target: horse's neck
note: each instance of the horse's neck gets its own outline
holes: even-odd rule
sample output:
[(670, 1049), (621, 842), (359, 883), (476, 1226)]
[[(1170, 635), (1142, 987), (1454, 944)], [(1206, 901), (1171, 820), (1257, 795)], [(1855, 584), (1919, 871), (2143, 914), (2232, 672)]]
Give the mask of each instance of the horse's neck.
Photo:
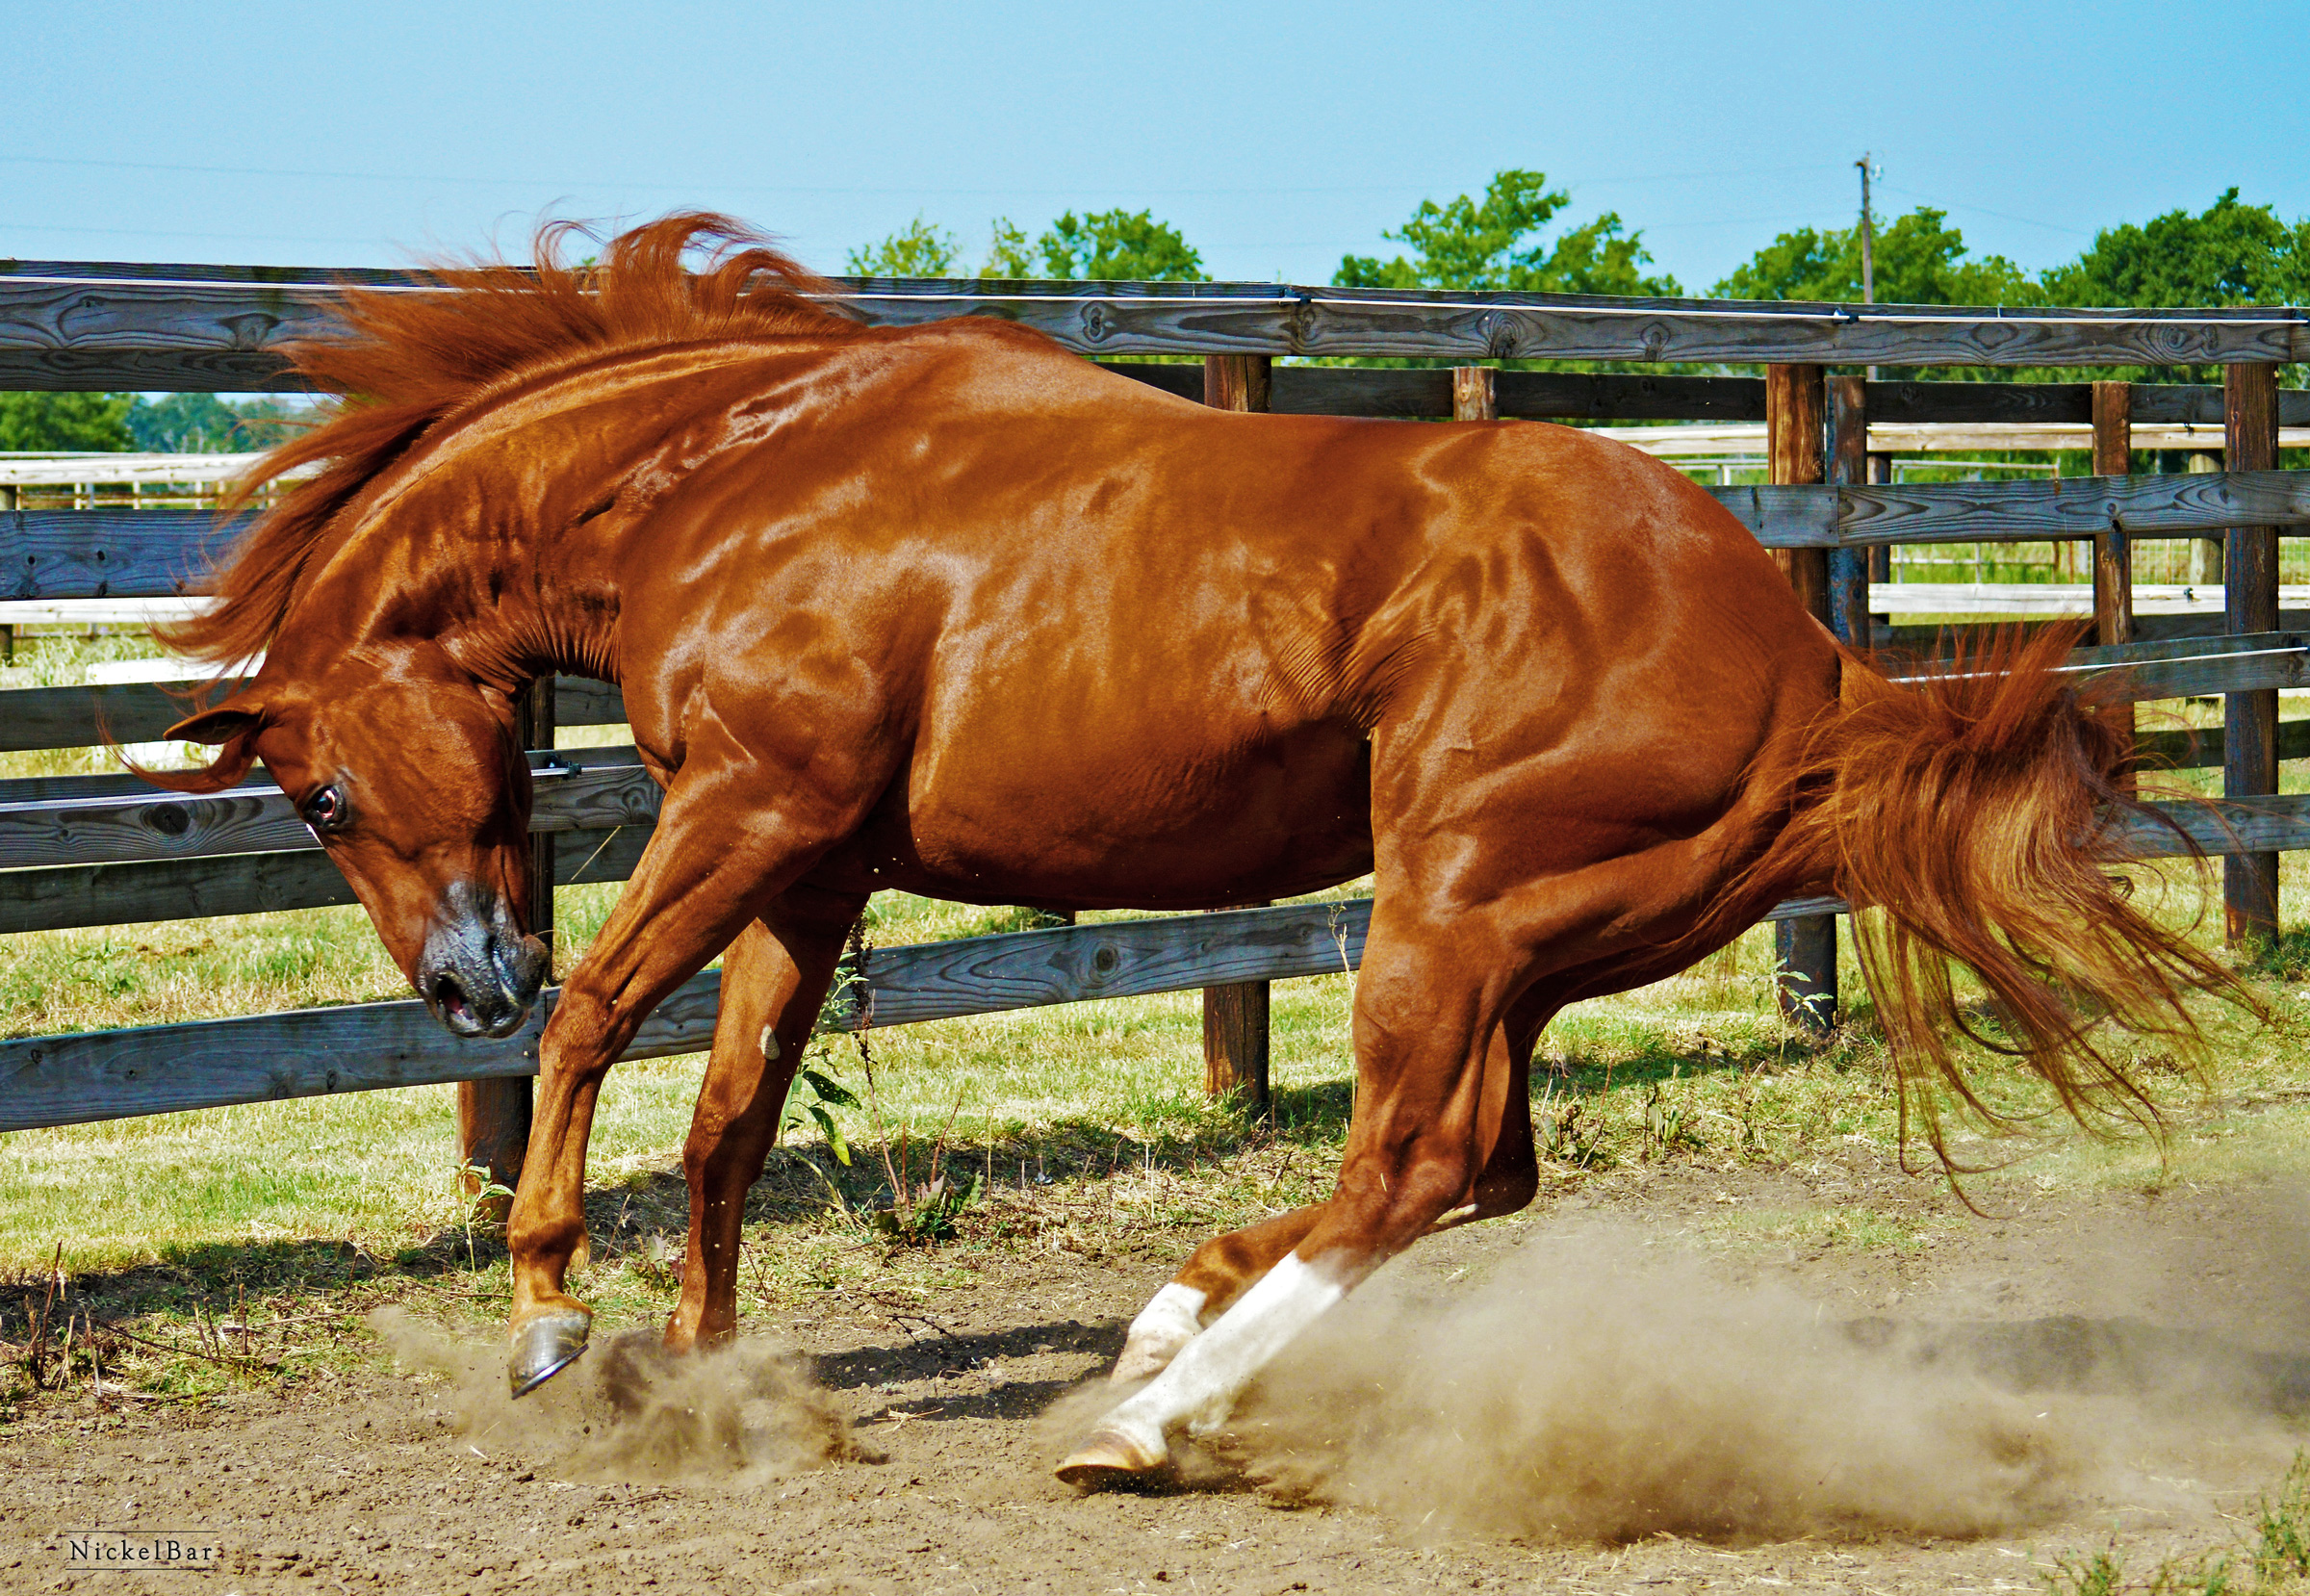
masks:
[(580, 603), (566, 586), (544, 582), (526, 590), (517, 604), (498, 605), (496, 616), (477, 616), (451, 651), (468, 659), (469, 667), (486, 666), (490, 675), (502, 670), (521, 682), (559, 673), (614, 682), (618, 680), (615, 615), (605, 614), (591, 601)]
[[(429, 626), (453, 656), (484, 682), (516, 683), (553, 672), (618, 680), (618, 600), (624, 577), (647, 577), (649, 562), (632, 558), (631, 525), (624, 516), (600, 514), (647, 457), (649, 446), (593, 450), (562, 463), (543, 502), (532, 500), (533, 486), (505, 476), (507, 453), (496, 447), (509, 432), (553, 409), (553, 390), (505, 400), (510, 416), (487, 412), (469, 420), (413, 467), (420, 476), (455, 475), (472, 479), (464, 502), (531, 503), (536, 522), (512, 528), (493, 514), (467, 535), (412, 536), (409, 516), (425, 514), (430, 499), (390, 502), (371, 517), (332, 557), (320, 580), (339, 600), (315, 605), (319, 613), (359, 617), (401, 634)], [(639, 393), (687, 392), (696, 373), (729, 359), (708, 348), (678, 351), (636, 351), (625, 370), (590, 369), (566, 378), (593, 402), (623, 386)], [(838, 345), (782, 340), (776, 350), (783, 381), (814, 368)], [(395, 573), (398, 593), (379, 592), (379, 573)], [(358, 622), (335, 629), (340, 637), (359, 636), (364, 629)], [(428, 566), (412, 566), (411, 550), (423, 548)]]
[[(617, 680), (616, 608), (603, 604), (601, 582), (580, 597), (565, 571), (588, 564), (583, 551), (552, 550), (541, 562), (537, 538), (436, 543), (439, 564), (413, 569), (389, 557), (339, 558), (298, 603), (274, 649), (291, 664), (291, 632), (302, 634), (310, 669), (323, 668), (325, 659), (416, 636), (435, 642), (477, 681), (510, 691), (553, 673)], [(383, 584), (378, 573), (394, 573)]]

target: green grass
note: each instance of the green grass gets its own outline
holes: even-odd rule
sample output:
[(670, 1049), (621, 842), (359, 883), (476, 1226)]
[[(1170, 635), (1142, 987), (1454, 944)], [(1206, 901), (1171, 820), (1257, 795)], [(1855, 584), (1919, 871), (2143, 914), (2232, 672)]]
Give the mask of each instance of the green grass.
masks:
[(2310, 1575), (2310, 1455), (2299, 1452), (2273, 1494), (2263, 1499), (2255, 1511), (2253, 1540), (2192, 1560), (2166, 1559), (2144, 1576), (2129, 1575), (2123, 1552), (2115, 1544), (2092, 1555), (2062, 1558), (2044, 1580), (2050, 1596), (2274, 1596), (2302, 1589)]

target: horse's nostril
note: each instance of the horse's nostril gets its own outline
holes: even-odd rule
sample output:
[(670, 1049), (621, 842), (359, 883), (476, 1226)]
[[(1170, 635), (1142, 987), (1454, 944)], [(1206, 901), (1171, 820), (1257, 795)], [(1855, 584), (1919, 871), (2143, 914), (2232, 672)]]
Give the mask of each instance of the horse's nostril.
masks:
[(533, 993), (543, 984), (547, 960), (543, 943), (535, 938), (516, 936), (496, 940), (492, 949), (492, 961), (495, 971), (508, 994)]
[(461, 984), (451, 975), (445, 972), (436, 978), (432, 996), (445, 1017), (463, 1017), (469, 1014), (469, 1005)]

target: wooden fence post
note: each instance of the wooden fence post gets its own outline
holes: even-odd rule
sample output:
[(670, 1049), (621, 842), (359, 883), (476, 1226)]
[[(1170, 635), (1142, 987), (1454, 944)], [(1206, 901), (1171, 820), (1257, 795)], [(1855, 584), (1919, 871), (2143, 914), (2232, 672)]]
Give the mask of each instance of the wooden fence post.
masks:
[[(1867, 548), (1868, 580), (1872, 583), (1891, 583), (1893, 579), (1891, 545), (1876, 544)], [(1867, 455), (1867, 481), (1872, 484), (1891, 484), (1893, 474), (1893, 460), (1889, 453), (1875, 452)], [(1877, 628), (1888, 628), (1893, 623), (1890, 611), (1871, 611), (1872, 638), (1878, 636)]]
[[(12, 625), (0, 626), (0, 664), (13, 665), (14, 661), (16, 637), (15, 626)], [(20, 505), (19, 489), (12, 484), (0, 485), (0, 512), (16, 510)]]
[[(1776, 484), (1819, 483), (1826, 479), (1824, 368), (1817, 364), (1769, 364), (1766, 369), (1767, 425), (1771, 481)], [(1776, 955), (1780, 969), (1778, 995), (1782, 1012), (1800, 1028), (1816, 1035), (1827, 1034), (1837, 1018), (1836, 926), (1834, 914), (1778, 921), (1775, 925)], [(1826, 625), (1833, 625), (1828, 550), (1797, 549), (1774, 552), (1804, 606)]]
[(1270, 407), (1272, 360), (1265, 355), (1217, 355), (1204, 357), (1204, 403), (1213, 407), (1243, 412), (1268, 412)]
[[(2093, 641), (2098, 646), (2125, 645), (2135, 641), (2130, 535), (2116, 523), (2095, 534), (2092, 578), (2094, 625)], [(2096, 380), (2092, 385), (2092, 476), (2124, 476), (2132, 475), (2131, 384), (2118, 380)], [(2104, 713), (2123, 713), (2127, 738), (2134, 736), (2137, 720), (2135, 707), (2130, 704), (2105, 708)], [(2130, 796), (2135, 790), (2134, 778), (2128, 774), (2119, 785)]]
[[(526, 1077), (501, 1077), (459, 1084), (457, 1091), (458, 1130), (462, 1160), (472, 1171), (486, 1171), (488, 1182), (509, 1188), (516, 1187), (531, 1128), (533, 1106), (532, 1081)], [(555, 745), (554, 676), (549, 674), (535, 681), (516, 703), (516, 736), (523, 750), (551, 749)], [(554, 833), (531, 834), (529, 930), (553, 947)], [(468, 1195), (477, 1195), (482, 1185), (478, 1173), (466, 1176)], [(501, 1197), (491, 1206), (500, 1220), (509, 1204)]]
[[(1870, 480), (1870, 459), (1868, 455), (1864, 379), (1857, 374), (1826, 379), (1829, 450), (1826, 464), (1830, 482), (1861, 486)], [(1868, 606), (1869, 549), (1863, 548), (1828, 550), (1829, 625), (1839, 640), (1863, 651), (1873, 646), (1873, 628)]]
[[(2224, 536), (2219, 533), (2193, 539), (2190, 545), (2189, 581), (2193, 584), (2210, 586), (2222, 583), (2224, 579)], [(2192, 450), (2182, 459), (2185, 474), (2211, 474), (2222, 470), (2222, 458), (2211, 450)], [(2177, 451), (2161, 451), (2169, 461)]]
[[(2121, 527), (2114, 525), (2096, 534), (2093, 570), (2094, 641), (2099, 646), (2124, 645), (2134, 641), (2130, 538)], [(2132, 469), (2131, 386), (2128, 382), (2104, 380), (2092, 383), (2092, 474), (2099, 476), (2130, 476)]]
[[(2274, 526), (2228, 528), (2224, 534), (2225, 628), (2232, 634), (2276, 631), (2279, 623), (2279, 542)], [(2266, 689), (2224, 696), (2224, 796), (2248, 800), (2277, 792), (2277, 692)], [(2231, 472), (2273, 470), (2277, 462), (2277, 367), (2267, 364), (2233, 364), (2224, 367), (2225, 464)], [(2278, 855), (2272, 852), (2226, 856), (2223, 874), (2227, 936), (2232, 942), (2247, 937), (2275, 938), (2278, 928)]]
[(1498, 421), (1495, 369), (1490, 367), (1459, 367), (1452, 370), (1453, 421)]
[[(1203, 1045), (1207, 1093), (1216, 1098), (1239, 1094), (1249, 1111), (1262, 1118), (1270, 1114), (1270, 986), (1265, 981), (1202, 988)], [(1223, 355), (1204, 357), (1204, 402), (1214, 407), (1245, 412), (1264, 412), (1270, 409), (1272, 363), (1269, 356)]]

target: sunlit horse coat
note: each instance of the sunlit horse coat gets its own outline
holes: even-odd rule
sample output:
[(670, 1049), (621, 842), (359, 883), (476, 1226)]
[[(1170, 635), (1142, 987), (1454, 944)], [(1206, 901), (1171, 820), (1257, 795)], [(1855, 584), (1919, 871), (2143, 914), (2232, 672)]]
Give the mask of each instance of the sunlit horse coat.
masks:
[[(526, 925), (528, 773), (511, 731), (514, 695), (550, 670), (618, 682), (642, 759), (666, 790), (656, 834), (544, 1032), (536, 1121), (511, 1217), (513, 1382), (526, 1390), (583, 1350), (589, 1312), (567, 1293), (596, 1091), (652, 1006), (727, 947), (722, 1011), (687, 1151), (692, 1232), (671, 1347), (732, 1334), (740, 1215), (850, 924), (882, 888), (984, 903), (1188, 909), (1291, 895), (1373, 872), (1376, 897), (1354, 1005), (1357, 1108), (1331, 1197), (1205, 1245), (1136, 1324), (1118, 1375), (1146, 1377), (1061, 1470), (1081, 1482), (1159, 1465), (1172, 1426), (1219, 1414), (1269, 1354), (1373, 1267), (1433, 1226), (1515, 1210), (1536, 1188), (1526, 1074), (1536, 1036), (1566, 1002), (1658, 979), (1724, 942), (1787, 891), (1824, 886), (1883, 909), (1864, 949), (1904, 1077), (1965, 1085), (1936, 1029), (1954, 1011), (1945, 957), (1971, 963), (2020, 1047), (2074, 1106), (2132, 1088), (2075, 1025), (2066, 992), (2131, 1025), (2189, 1034), (2179, 995), (2222, 972), (2131, 910), (2104, 874), (2100, 823), (2129, 735), (2047, 673), (2063, 638), (1912, 691), (1840, 653), (1734, 519), (1673, 469), (1594, 435), (1552, 425), (1400, 424), (1218, 413), (1101, 372), (1034, 333), (986, 320), (866, 330), (803, 297), (811, 281), (715, 219), (673, 218), (615, 240), (598, 269), (482, 269), (444, 273), (439, 294), (348, 294), (346, 337), (295, 349), (302, 371), (347, 403), (259, 471), (329, 462), (264, 516), (220, 575), (221, 605), (174, 631), (175, 644), (218, 663), (267, 653), (259, 675), (170, 734), (222, 745), (215, 767), (177, 785), (227, 784), (260, 758), (299, 805), (415, 985), (453, 1031), (502, 1034), (520, 1022), (547, 970)], [(704, 275), (681, 270), (699, 245), (720, 246)]]

